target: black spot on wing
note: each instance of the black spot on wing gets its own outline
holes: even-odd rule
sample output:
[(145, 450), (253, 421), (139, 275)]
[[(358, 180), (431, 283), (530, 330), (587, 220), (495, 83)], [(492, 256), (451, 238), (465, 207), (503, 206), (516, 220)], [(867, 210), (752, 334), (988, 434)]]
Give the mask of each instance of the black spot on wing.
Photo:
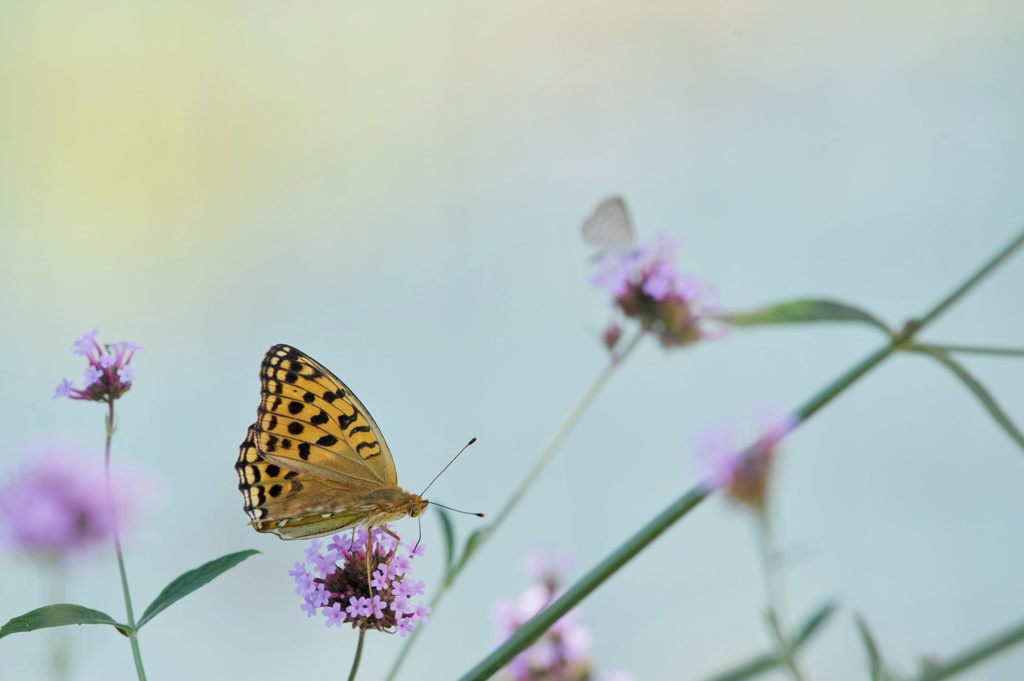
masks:
[[(377, 446), (377, 442), (362, 442), (356, 446), (356, 452), (359, 453), (365, 448), (372, 448)], [(365, 455), (364, 459), (379, 455), (380, 451), (378, 450), (376, 453)]]
[(353, 413), (348, 416), (341, 414), (338, 417), (338, 422), (340, 427), (344, 431), (356, 421), (359, 416), (359, 412), (358, 409), (353, 408)]

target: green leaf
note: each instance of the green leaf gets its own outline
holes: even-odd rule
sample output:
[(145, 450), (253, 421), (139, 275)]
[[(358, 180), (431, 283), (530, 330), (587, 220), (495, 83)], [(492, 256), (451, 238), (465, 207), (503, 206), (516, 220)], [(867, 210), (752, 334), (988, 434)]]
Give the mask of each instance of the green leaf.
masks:
[(0, 628), (0, 638), (15, 633), (22, 633), (44, 628), (72, 625), (91, 624), (106, 624), (114, 627), (121, 633), (127, 636), (132, 634), (132, 629), (127, 625), (118, 622), (108, 615), (100, 611), (73, 604), (56, 604), (42, 607), (11, 619)]
[(712, 677), (709, 677), (707, 681), (743, 681), (757, 677), (780, 667), (783, 662), (774, 654), (762, 654), (726, 671)]
[(708, 678), (707, 681), (743, 681), (757, 677), (780, 667), (783, 663), (776, 654), (761, 654), (729, 670)]
[(1024, 621), (975, 643), (970, 648), (948, 656), (937, 665), (926, 669), (917, 677), (917, 681), (942, 681), (955, 676), (979, 664), (986, 662), (992, 657), (1024, 642)]
[(816, 299), (785, 302), (744, 313), (719, 315), (719, 318), (732, 325), (740, 327), (779, 324), (789, 324), (831, 322), (855, 322), (864, 323), (881, 330), (888, 336), (892, 335), (887, 326), (875, 316), (859, 308), (835, 301)]
[(794, 639), (794, 648), (799, 648), (810, 640), (821, 626), (836, 612), (838, 605), (833, 601), (828, 601), (820, 607), (809, 617), (803, 622), (797, 630)]
[(492, 527), (489, 525), (474, 530), (469, 536), (466, 542), (461, 556), (453, 568), (448, 574), (446, 580), (446, 584), (450, 585), (456, 576), (462, 569), (469, 559), (475, 552), (481, 543), (491, 531)]
[(1024, 436), (983, 385), (959, 363), (951, 358), (947, 353), (932, 347), (919, 345), (909, 347), (914, 351), (931, 356), (942, 364), (957, 376), (978, 399), (987, 410), (992, 417), (1019, 446), (1024, 450)]
[(167, 585), (148, 607), (138, 622), (137, 629), (141, 627), (170, 605), (205, 585), (223, 573), (259, 552), (255, 550), (245, 550), (226, 555), (206, 563), (197, 568), (184, 573)]
[[(709, 678), (708, 681), (743, 681), (757, 677), (783, 666), (784, 661), (777, 653), (765, 653), (756, 656), (726, 671)], [(794, 653), (810, 641), (814, 635), (836, 610), (836, 603), (829, 601), (817, 610), (800, 625), (794, 638), (793, 645)]]
[(455, 530), (449, 513), (444, 508), (436, 507), (442, 528), (445, 545), (445, 565), (443, 574), (446, 576), (450, 573), (454, 561), (455, 547)]
[(959, 354), (971, 354), (991, 356), (1016, 357), (1024, 357), (1024, 348), (1014, 348), (942, 344), (929, 343), (921, 345), (948, 353)]
[(877, 644), (866, 623), (862, 616), (858, 614), (855, 619), (858, 630), (868, 656), (869, 662), (869, 668), (871, 681), (884, 681), (883, 665)]

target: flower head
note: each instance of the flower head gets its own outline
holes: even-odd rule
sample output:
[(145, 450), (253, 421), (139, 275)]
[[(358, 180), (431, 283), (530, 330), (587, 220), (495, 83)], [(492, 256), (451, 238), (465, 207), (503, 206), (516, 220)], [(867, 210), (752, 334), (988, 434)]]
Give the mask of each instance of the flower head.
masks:
[(84, 371), (83, 388), (77, 388), (72, 381), (65, 379), (58, 385), (54, 397), (67, 397), (78, 400), (100, 401), (104, 402), (117, 399), (130, 389), (134, 379), (135, 368), (130, 365), (136, 351), (142, 348), (133, 342), (119, 342), (108, 344), (101, 344), (97, 341), (98, 329), (92, 329), (73, 343), (73, 352), (86, 358), (88, 364)]
[(758, 439), (754, 444), (745, 449), (739, 446), (735, 431), (731, 428), (721, 427), (709, 430), (701, 435), (696, 448), (698, 464), (704, 489), (709, 492), (718, 489), (726, 489), (733, 499), (754, 508), (761, 508), (765, 502), (772, 467), (780, 442), (796, 427), (797, 419), (791, 415), (772, 414), (763, 418)]
[[(506, 677), (518, 681), (589, 681), (605, 678), (594, 674), (591, 650), (592, 634), (582, 622), (578, 610), (572, 610), (560, 619), (535, 643), (515, 657), (508, 667)], [(505, 599), (496, 603), (492, 611), (501, 639), (508, 638), (528, 620), (550, 604), (559, 594), (563, 576), (562, 571), (570, 566), (570, 558), (565, 552), (532, 552), (526, 559), (527, 571), (538, 581), (525, 589), (516, 601)]]
[[(675, 261), (682, 245), (675, 238), (663, 235), (652, 243), (641, 244), (625, 251), (608, 251), (599, 258), (592, 282), (604, 290), (611, 296), (616, 307), (627, 317), (635, 319), (646, 329), (657, 334), (663, 346), (672, 347), (690, 344), (716, 335), (714, 314), (718, 311), (710, 286), (680, 271)], [(620, 333), (616, 325), (606, 331), (604, 342), (614, 348)]]
[(525, 557), (523, 563), (527, 575), (541, 583), (549, 591), (554, 592), (560, 590), (564, 576), (573, 569), (575, 561), (574, 557), (568, 550), (552, 549), (538, 549), (529, 552)]
[(0, 486), (0, 527), (5, 543), (28, 553), (59, 557), (94, 546), (109, 539), (125, 518), (140, 506), (148, 481), (136, 474), (128, 475), (121, 473), (111, 478), (112, 504), (107, 501), (103, 468), (98, 459), (86, 456), (79, 448), (69, 443), (51, 442), (38, 445), (29, 451), (24, 465), (16, 468), (14, 474)]
[(428, 623), (430, 609), (422, 601), (410, 602), (413, 597), (422, 593), (425, 587), (424, 583), (411, 577), (412, 564), (419, 551), (404, 545), (379, 528), (372, 530), (370, 564), (371, 576), (367, 577), (367, 531), (360, 528), (350, 535), (335, 535), (325, 548), (319, 540), (312, 540), (305, 551), (304, 562), (297, 562), (289, 573), (303, 602), (300, 608), (311, 617), (318, 610), (325, 615), (327, 627), (349, 624), (354, 628), (371, 629), (408, 635), (419, 625)]

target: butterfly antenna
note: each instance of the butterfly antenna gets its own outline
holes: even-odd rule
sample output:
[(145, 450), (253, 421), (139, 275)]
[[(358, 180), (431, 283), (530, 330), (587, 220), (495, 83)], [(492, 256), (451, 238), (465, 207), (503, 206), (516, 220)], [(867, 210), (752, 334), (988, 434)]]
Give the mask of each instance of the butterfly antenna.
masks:
[(431, 481), (420, 494), (421, 498), (430, 487), (455, 461), (469, 446), (475, 443), (477, 438), (473, 437), (448, 463)]
[(422, 515), (417, 517), (418, 523), (418, 537), (416, 542), (412, 550), (412, 552), (414, 555), (421, 541), (422, 537)]
[(476, 512), (470, 512), (458, 509), (453, 508), (439, 503), (435, 501), (430, 501), (429, 504), (442, 508), (458, 513), (484, 518), (485, 517), (484, 513)]

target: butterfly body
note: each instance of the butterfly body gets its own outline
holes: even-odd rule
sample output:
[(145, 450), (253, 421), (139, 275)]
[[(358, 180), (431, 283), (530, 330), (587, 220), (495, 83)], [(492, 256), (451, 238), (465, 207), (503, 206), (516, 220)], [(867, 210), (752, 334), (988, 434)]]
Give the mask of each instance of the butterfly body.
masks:
[(316, 537), (356, 526), (377, 527), (406, 516), (418, 517), (430, 502), (399, 487), (393, 458), (382, 434), (366, 408), (344, 383), (311, 357), (287, 345), (276, 345), (268, 351), (261, 366), (261, 397), (256, 423), (250, 426), (239, 453), (236, 469), (247, 515), (256, 531), (274, 533), (285, 539)]

